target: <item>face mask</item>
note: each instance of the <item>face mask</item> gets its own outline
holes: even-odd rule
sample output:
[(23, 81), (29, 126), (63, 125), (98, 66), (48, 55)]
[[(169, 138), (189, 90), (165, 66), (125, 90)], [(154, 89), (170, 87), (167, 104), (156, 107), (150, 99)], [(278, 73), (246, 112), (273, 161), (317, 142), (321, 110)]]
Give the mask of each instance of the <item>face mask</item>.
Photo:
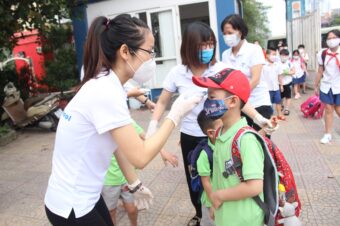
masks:
[(304, 53), (304, 49), (301, 48), (299, 49), (298, 50), (300, 54)]
[(288, 61), (288, 57), (284, 56), (281, 56), (281, 61), (284, 63)]
[(236, 35), (238, 34), (233, 34), (229, 35), (224, 35), (223, 37), (226, 44), (227, 45), (230, 47), (234, 47), (238, 45), (240, 41), (240, 38)]
[(271, 55), (270, 54), (269, 59), (271, 62), (276, 62), (277, 58), (275, 55)]
[(339, 46), (340, 42), (340, 38), (336, 38), (334, 39), (330, 39), (326, 41), (328, 47), (330, 48), (334, 48), (338, 46)]
[(214, 49), (203, 49), (205, 50), (200, 50), (199, 53), (199, 58), (201, 63), (206, 64), (210, 63), (210, 62), (212, 59), (214, 53)]
[(294, 61), (295, 60), (297, 60), (301, 57), (297, 56), (293, 56)]
[(208, 99), (207, 98), (205, 102), (204, 103), (204, 111), (206, 112), (206, 116), (211, 119), (214, 120), (216, 120), (220, 118), (228, 111), (228, 107), (226, 106), (224, 102), (225, 100), (230, 98), (234, 96), (231, 96), (224, 99), (218, 99), (220, 100), (212, 99), (214, 100)]
[(133, 78), (131, 78), (137, 82), (137, 83), (142, 84), (148, 81), (153, 78), (156, 74), (156, 64), (154, 59), (149, 59), (149, 60), (144, 62), (144, 61), (139, 58), (137, 54), (136, 56), (143, 62), (141, 66), (136, 70), (127, 62), (131, 69), (133, 70), (134, 74)]

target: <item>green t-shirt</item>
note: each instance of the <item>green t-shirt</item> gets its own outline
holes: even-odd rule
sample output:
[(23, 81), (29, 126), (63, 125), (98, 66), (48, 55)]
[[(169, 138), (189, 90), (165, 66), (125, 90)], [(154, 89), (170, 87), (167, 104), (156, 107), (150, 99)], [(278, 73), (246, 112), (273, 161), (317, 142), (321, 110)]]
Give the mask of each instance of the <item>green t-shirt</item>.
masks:
[[(243, 226), (247, 225), (256, 226), (264, 226), (264, 213), (252, 198), (248, 198), (241, 200), (224, 202), (215, 212), (215, 222), (216, 226)], [(216, 140), (213, 156), (213, 174), (212, 181), (213, 191), (234, 187), (240, 183), (239, 177), (235, 174), (225, 178), (222, 173), (224, 172), (225, 162), (231, 159), (231, 144), (234, 137), (239, 129), (247, 125), (246, 119), (242, 118), (223, 134), (220, 134)], [(240, 153), (242, 161), (242, 169), (244, 180), (257, 179), (263, 179), (264, 173), (263, 174), (264, 164), (264, 156), (262, 148), (256, 137), (252, 134), (246, 134), (242, 136), (240, 143)], [(263, 192), (259, 195), (263, 200)]]
[[(197, 161), (197, 170), (199, 175), (202, 176), (211, 176), (210, 164), (209, 161), (208, 156), (204, 150), (202, 150)], [(205, 191), (203, 191), (201, 198), (201, 203), (207, 207), (209, 208), (212, 206), (210, 201)], [(213, 150), (214, 146), (210, 141), (210, 139), (208, 139), (208, 144)]]
[[(118, 164), (114, 155), (113, 154), (111, 161), (111, 162), (105, 177), (104, 184), (105, 185), (118, 186), (127, 183), (127, 182)], [(138, 134), (139, 135), (144, 132), (143, 128), (138, 125), (134, 120), (132, 120), (132, 124)]]

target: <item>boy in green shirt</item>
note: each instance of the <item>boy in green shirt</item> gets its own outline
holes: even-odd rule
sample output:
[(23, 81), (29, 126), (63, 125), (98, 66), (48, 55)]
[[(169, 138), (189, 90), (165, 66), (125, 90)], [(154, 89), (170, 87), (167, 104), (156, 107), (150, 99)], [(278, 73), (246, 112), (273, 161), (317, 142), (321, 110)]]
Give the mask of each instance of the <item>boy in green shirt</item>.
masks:
[(196, 85), (208, 88), (208, 98), (204, 104), (204, 109), (207, 116), (213, 119), (222, 118), (223, 126), (220, 130), (216, 139), (213, 155), (213, 171), (212, 184), (213, 192), (210, 196), (214, 210), (213, 211), (216, 226), (244, 226), (248, 225), (255, 226), (264, 226), (264, 213), (252, 198), (259, 195), (263, 201), (263, 196), (264, 156), (262, 148), (256, 137), (252, 134), (246, 134), (241, 138), (240, 145), (240, 152), (242, 163), (242, 173), (244, 180), (241, 182), (234, 169), (231, 152), (232, 141), (239, 129), (247, 125), (246, 119), (241, 117), (241, 110), (248, 100), (251, 91), (249, 82), (247, 78), (241, 71), (230, 69), (226, 69), (210, 77), (193, 77), (193, 81)]
[[(214, 224), (212, 220), (209, 216), (209, 211), (212, 205), (209, 198), (212, 192), (211, 177), (211, 168), (207, 153), (203, 150), (202, 150), (197, 160), (197, 171), (201, 179), (202, 184), (204, 189), (201, 196), (202, 215), (201, 224), (203, 226), (213, 226)], [(208, 136), (208, 143), (209, 147), (213, 150), (216, 138), (215, 135), (218, 128), (222, 126), (222, 120), (213, 120), (207, 117), (204, 110), (202, 110), (197, 118), (198, 123), (203, 133)]]
[[(116, 211), (119, 198), (121, 198), (123, 202), (126, 211), (130, 220), (131, 226), (137, 226), (138, 210), (134, 203), (134, 198), (133, 194), (129, 192), (126, 188), (127, 182), (118, 164), (114, 155), (113, 154), (110, 165), (106, 174), (103, 188), (102, 193), (103, 198), (110, 212), (111, 218), (115, 226), (117, 225), (116, 218)], [(144, 131), (134, 120), (132, 123), (138, 135), (144, 138)]]

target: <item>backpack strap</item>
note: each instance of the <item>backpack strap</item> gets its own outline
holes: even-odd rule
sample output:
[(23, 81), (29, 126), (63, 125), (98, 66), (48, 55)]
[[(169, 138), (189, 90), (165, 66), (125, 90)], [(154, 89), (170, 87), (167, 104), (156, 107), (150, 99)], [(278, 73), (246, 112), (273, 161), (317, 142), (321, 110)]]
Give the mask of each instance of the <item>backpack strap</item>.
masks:
[(206, 153), (207, 154), (210, 167), (210, 172), (212, 173), (210, 173), (212, 176), (213, 168), (213, 151), (209, 145), (208, 146), (208, 142), (202, 146), (202, 148)]
[[(240, 129), (239, 130), (234, 137), (232, 143), (232, 158), (237, 176), (239, 177), (241, 182), (245, 182), (242, 173), (242, 160), (240, 154), (240, 142), (243, 135), (247, 133), (250, 133), (254, 135), (260, 143), (265, 152), (267, 152), (270, 156), (269, 149), (273, 147), (268, 147), (267, 143), (266, 142), (262, 136), (256, 132), (253, 128), (249, 126), (245, 126)], [(275, 217), (277, 210), (273, 213), (270, 209), (268, 205), (263, 201), (261, 199), (258, 195), (252, 198), (263, 211), (264, 211), (265, 215), (265, 222), (267, 226), (274, 226), (275, 224)]]
[(328, 49), (328, 48), (324, 50), (323, 49), (321, 56), (323, 65), (322, 65), (325, 70), (325, 60)]

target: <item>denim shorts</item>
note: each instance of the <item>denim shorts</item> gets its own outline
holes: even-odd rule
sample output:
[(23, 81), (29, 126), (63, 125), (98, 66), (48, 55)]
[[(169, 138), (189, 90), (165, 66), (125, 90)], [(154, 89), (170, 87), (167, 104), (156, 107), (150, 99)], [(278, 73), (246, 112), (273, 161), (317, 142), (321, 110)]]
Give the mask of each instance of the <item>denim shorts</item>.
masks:
[(275, 90), (277, 91), (269, 91), (271, 102), (273, 104), (279, 104), (281, 103), (281, 99), (280, 90)]
[(320, 92), (320, 99), (323, 103), (333, 105), (340, 106), (340, 94), (333, 94), (332, 90), (331, 88), (327, 94), (326, 94), (321, 91)]

